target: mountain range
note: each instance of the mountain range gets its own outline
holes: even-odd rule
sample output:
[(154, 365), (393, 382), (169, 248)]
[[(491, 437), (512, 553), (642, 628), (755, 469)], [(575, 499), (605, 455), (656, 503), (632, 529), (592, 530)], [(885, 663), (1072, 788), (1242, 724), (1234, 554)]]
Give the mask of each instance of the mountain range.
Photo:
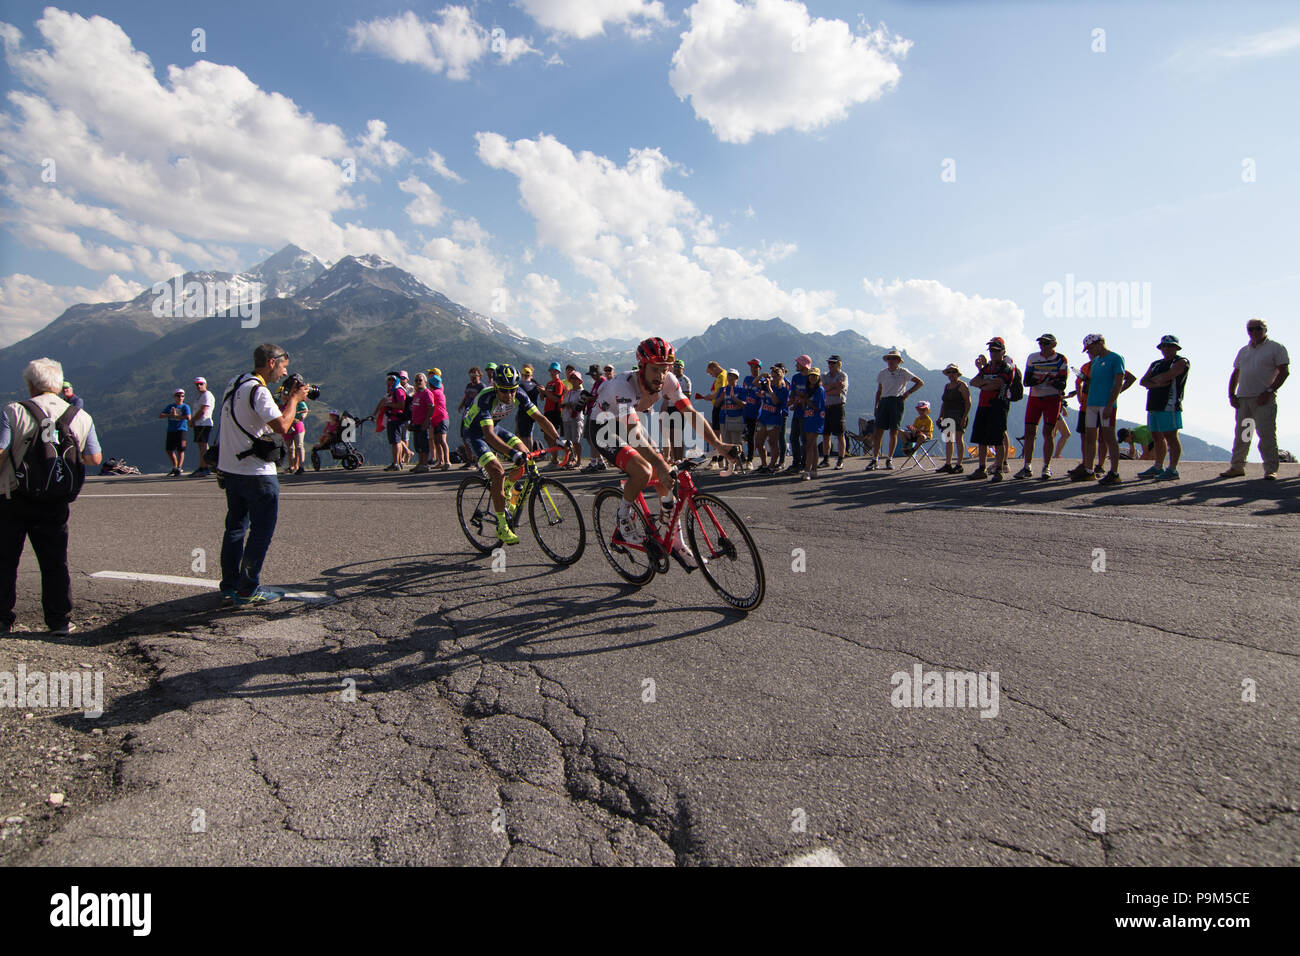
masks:
[[(313, 404), (306, 437), (313, 443), (329, 408), (346, 408), (364, 417), (385, 396), (384, 372), (401, 368), (413, 373), (435, 366), (442, 368), (449, 409), (461, 402), (468, 367), (492, 361), (543, 367), (554, 360), (585, 370), (591, 363), (632, 368), (636, 340), (573, 338), (549, 344), (522, 335), (503, 323), (468, 309), (377, 255), (348, 256), (329, 266), (292, 244), (242, 273), (188, 272), (124, 302), (75, 305), (29, 338), (0, 350), (0, 399), (20, 399), (21, 370), (33, 357), (56, 357), (96, 421), (105, 456), (124, 457), (145, 470), (164, 470), (163, 425), (156, 417), (179, 386), (192, 398), (194, 376), (205, 376), (220, 399), (223, 385), (250, 366), (254, 346), (272, 340), (290, 352), (292, 371), (321, 386), (321, 400)], [(767, 366), (780, 359), (793, 370), (795, 356), (806, 352), (824, 369), (827, 356), (838, 353), (850, 378), (846, 423), (871, 415), (876, 379), (885, 350), (856, 332), (804, 333), (781, 319), (722, 318), (700, 334), (675, 343), (696, 391), (707, 392), (710, 386), (705, 366), (710, 359), (745, 372), (747, 359), (758, 356)], [(904, 353), (904, 364), (927, 383), (920, 393), (937, 410), (944, 377)], [(1184, 434), (1184, 455), (1189, 460), (1227, 460), (1227, 451)], [(370, 461), (387, 460), (387, 447), (369, 429), (361, 444)], [(231, 292), (219, 311), (198, 291), (217, 285)], [(251, 328), (242, 316), (259, 290), (257, 325)], [(1121, 411), (1141, 412), (1137, 400), (1122, 401)], [(158, 308), (160, 295), (171, 295), (170, 308)], [(1078, 455), (1077, 435), (1065, 454)], [(1012, 409), (1011, 422), (1023, 421), (1023, 412)]]

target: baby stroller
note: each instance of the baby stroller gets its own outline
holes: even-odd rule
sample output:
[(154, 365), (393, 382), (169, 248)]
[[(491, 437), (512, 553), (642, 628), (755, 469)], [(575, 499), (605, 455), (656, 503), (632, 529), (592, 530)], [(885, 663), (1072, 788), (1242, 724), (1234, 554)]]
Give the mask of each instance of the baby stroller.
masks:
[[(353, 470), (363, 464), (365, 460), (355, 441), (345, 441), (342, 436), (351, 434), (355, 439), (362, 424), (374, 420), (372, 415), (360, 420), (345, 410), (339, 416), (339, 430), (334, 436), (332, 443), (325, 447), (335, 461), (340, 461), (344, 470)], [(314, 471), (319, 471), (321, 467), (320, 449), (312, 448), (310, 458)]]

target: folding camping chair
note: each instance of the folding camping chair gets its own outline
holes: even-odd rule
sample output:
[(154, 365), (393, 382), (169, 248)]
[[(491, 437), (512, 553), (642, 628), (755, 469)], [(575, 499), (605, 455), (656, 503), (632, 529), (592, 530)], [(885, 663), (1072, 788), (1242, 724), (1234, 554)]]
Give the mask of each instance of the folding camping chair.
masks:
[[(937, 434), (928, 439), (924, 439), (916, 443), (898, 469), (901, 472), (912, 466), (916, 467), (923, 471), (932, 471), (938, 466), (931, 454), (931, 450), (934, 446), (942, 441), (942, 434)], [(930, 462), (927, 467), (926, 461)]]
[(858, 422), (858, 433), (853, 433), (846, 428), (844, 434), (847, 445), (847, 456), (866, 456), (873, 440), (874, 434), (874, 421), (859, 417)]

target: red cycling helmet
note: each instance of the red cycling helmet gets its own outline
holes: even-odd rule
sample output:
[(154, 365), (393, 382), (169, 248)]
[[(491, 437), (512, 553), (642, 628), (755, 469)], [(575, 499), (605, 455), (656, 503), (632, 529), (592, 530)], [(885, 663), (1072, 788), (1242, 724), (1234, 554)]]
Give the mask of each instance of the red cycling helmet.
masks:
[(644, 377), (644, 367), (648, 364), (658, 364), (667, 365), (672, 363), (675, 356), (673, 348), (667, 341), (659, 337), (652, 337), (644, 340), (637, 346), (638, 375), (641, 385), (647, 392), (651, 391)]

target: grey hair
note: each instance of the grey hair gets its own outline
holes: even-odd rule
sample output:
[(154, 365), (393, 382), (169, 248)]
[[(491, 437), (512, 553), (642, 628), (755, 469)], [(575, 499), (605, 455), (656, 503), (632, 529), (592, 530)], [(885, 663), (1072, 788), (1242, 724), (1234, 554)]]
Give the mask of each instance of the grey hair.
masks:
[(62, 367), (58, 361), (46, 357), (33, 360), (25, 368), (23, 372), (23, 380), (29, 389), (33, 389), (40, 393), (57, 393), (61, 389), (64, 378)]

